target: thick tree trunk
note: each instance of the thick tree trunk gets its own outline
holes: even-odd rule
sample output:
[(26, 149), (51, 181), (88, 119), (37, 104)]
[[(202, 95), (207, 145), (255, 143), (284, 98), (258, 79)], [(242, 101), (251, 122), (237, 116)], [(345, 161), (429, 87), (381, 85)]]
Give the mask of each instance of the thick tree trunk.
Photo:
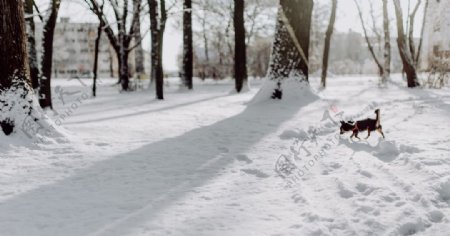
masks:
[(329, 53), (331, 38), (333, 32), (335, 20), (336, 18), (337, 0), (332, 0), (332, 9), (328, 26), (326, 33), (324, 47), (323, 59), (322, 64), (321, 84), (324, 88), (326, 87), (326, 83), (327, 73), (328, 67)]
[(415, 87), (419, 85), (417, 79), (417, 75), (416, 70), (414, 66), (414, 62), (411, 54), (407, 47), (407, 43), (403, 26), (403, 18), (402, 11), (399, 0), (393, 0), (394, 2), (395, 11), (397, 24), (397, 35), (398, 33), (397, 43), (401, 59), (403, 64), (403, 68), (406, 74), (407, 78), (407, 87)]
[(273, 80), (281, 80), (287, 78), (292, 74), (301, 74), (307, 82), (308, 80), (308, 56), (310, 40), (310, 33), (313, 4), (313, 0), (281, 0), (278, 11), (275, 39), (273, 45), (271, 60), (269, 67), (269, 78)]
[(193, 89), (193, 44), (192, 21), (192, 0), (184, 0), (183, 9), (183, 71), (182, 78), (185, 86), (189, 89)]
[(235, 61), (234, 64), (235, 86), (236, 90), (238, 93), (242, 90), (243, 86), (247, 81), (247, 72), (246, 39), (245, 35), (244, 14), (244, 0), (234, 0), (234, 21), (233, 19), (234, 25), (235, 34), (234, 57)]
[(382, 78), (382, 83), (384, 84), (390, 76), (391, 53), (390, 34), (389, 22), (388, 9), (388, 0), (383, 0), (383, 20), (384, 40), (384, 68)]
[[(15, 119), (17, 115), (14, 111), (18, 109), (23, 109), (25, 114), (27, 108), (23, 104), (24, 101), (13, 100), (7, 95), (10, 93), (18, 93), (22, 90), (23, 94), (14, 94), (17, 96), (13, 99), (26, 99), (26, 95), (31, 91), (31, 82), (29, 78), (29, 65), (27, 55), (27, 51), (24, 16), (23, 0), (0, 0), (0, 56), (0, 125), (4, 133), (8, 135), (12, 133), (16, 124)], [(31, 109), (31, 102), (25, 101), (25, 104)]]
[(93, 97), (96, 97), (97, 84), (98, 70), (98, 61), (100, 42), (101, 38), (101, 34), (103, 30), (103, 25), (101, 22), (98, 27), (97, 33), (97, 37), (95, 41), (95, 49), (94, 60), (93, 75), (94, 73), (93, 80), (92, 93)]
[(49, 108), (53, 109), (52, 105), (51, 94), (51, 77), (52, 67), (54, 32), (60, 4), (61, 0), (52, 0), (51, 7), (51, 11), (49, 16), (45, 23), (43, 33), (43, 53), (41, 65), (40, 87), (39, 92), (39, 102), (42, 108)]
[(34, 0), (26, 0), (24, 5), (26, 16), (26, 23), (27, 31), (26, 29), (28, 40), (28, 53), (30, 73), (31, 82), (33, 89), (35, 89), (39, 87), (39, 71), (37, 59), (36, 43), (35, 36), (35, 32), (34, 13), (33, 9), (34, 5)]

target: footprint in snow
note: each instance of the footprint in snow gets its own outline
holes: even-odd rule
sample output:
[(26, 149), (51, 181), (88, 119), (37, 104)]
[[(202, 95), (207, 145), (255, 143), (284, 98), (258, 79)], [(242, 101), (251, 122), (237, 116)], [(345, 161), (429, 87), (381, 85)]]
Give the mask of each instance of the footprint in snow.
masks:
[(245, 162), (248, 164), (252, 163), (253, 161), (250, 159), (249, 159), (247, 155), (242, 154), (238, 154), (236, 157), (237, 160)]
[(256, 169), (242, 169), (240, 170), (247, 174), (257, 176), (255, 177), (262, 178), (267, 178), (271, 176), (263, 172)]
[(229, 152), (229, 149), (226, 147), (218, 147), (218, 150), (222, 152), (227, 153)]

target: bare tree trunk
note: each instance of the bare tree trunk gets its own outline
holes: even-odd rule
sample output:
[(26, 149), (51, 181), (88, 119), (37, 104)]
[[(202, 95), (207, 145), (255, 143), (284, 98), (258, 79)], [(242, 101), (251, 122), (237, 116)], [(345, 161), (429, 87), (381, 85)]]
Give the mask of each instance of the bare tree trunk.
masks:
[(425, 0), (424, 12), (421, 31), (418, 47), (415, 59), (415, 64), (417, 68), (419, 66), (421, 50), (422, 48), (423, 38), (425, 27), (426, 19), (427, 15), (428, 7), (429, 0)]
[(285, 0), (280, 2), (278, 10), (278, 16), (275, 37), (273, 45), (271, 60), (269, 67), (269, 78), (275, 80), (281, 80), (288, 77), (292, 73), (299, 73), (303, 75), (305, 80), (308, 81), (308, 61), (310, 38), (310, 32), (313, 4), (313, 0)]
[(363, 30), (366, 43), (367, 43), (369, 51), (370, 51), (371, 55), (375, 62), (378, 68), (380, 77), (381, 76), (383, 76), (384, 72), (383, 67), (377, 57), (375, 53), (372, 45), (369, 39), (369, 38), (366, 27), (365, 26), (361, 8), (357, 0), (354, 0), (355, 4), (356, 4), (359, 16)]
[(192, 15), (192, 0), (184, 0), (183, 9), (183, 74), (183, 78), (184, 85), (189, 89), (193, 89), (193, 50)]
[(26, 0), (24, 5), (26, 16), (26, 25), (27, 29), (26, 31), (28, 40), (28, 48), (30, 75), (32, 85), (33, 89), (35, 89), (39, 87), (39, 71), (37, 59), (36, 43), (35, 36), (35, 32), (34, 13), (33, 9), (34, 5), (34, 0)]
[(403, 64), (403, 68), (406, 74), (407, 78), (407, 83), (408, 87), (415, 87), (419, 85), (417, 78), (417, 74), (416, 70), (414, 66), (414, 62), (411, 54), (407, 47), (407, 43), (403, 26), (403, 18), (401, 6), (399, 0), (393, 0), (394, 2), (395, 11), (397, 24), (397, 33), (398, 35), (397, 42), (400, 55)]
[(93, 82), (92, 93), (93, 97), (96, 97), (96, 88), (98, 73), (98, 61), (100, 42), (101, 38), (101, 34), (103, 30), (103, 25), (101, 22), (98, 27), (97, 33), (97, 37), (95, 41), (94, 67), (93, 70), (94, 75), (93, 78)]
[(390, 33), (389, 23), (388, 8), (388, 0), (383, 0), (383, 19), (384, 39), (384, 68), (381, 82), (384, 84), (390, 76), (390, 72), (391, 54)]
[[(141, 74), (145, 73), (144, 60), (144, 53), (142, 45), (142, 37), (140, 29), (141, 29), (140, 17), (138, 17), (136, 22), (136, 26), (135, 34), (134, 38), (137, 45), (135, 49), (135, 71), (138, 75)], [(135, 5), (139, 3), (139, 5), (141, 0), (134, 0)]]
[(163, 71), (162, 62), (163, 35), (165, 29), (165, 25), (167, 17), (166, 13), (165, 4), (165, 0), (160, 0), (161, 5), (160, 8), (161, 13), (161, 17), (159, 17), (158, 10), (158, 0), (148, 0), (150, 16), (151, 40), (151, 74), (152, 80), (155, 80), (156, 90), (156, 98), (161, 100), (164, 99), (163, 92), (164, 75)]
[(337, 0), (332, 0), (332, 10), (328, 26), (326, 33), (325, 41), (324, 45), (324, 49), (322, 66), (321, 83), (322, 87), (326, 88), (326, 80), (328, 67), (329, 53), (331, 37), (333, 32), (335, 20), (336, 18)]
[[(409, 38), (408, 36), (409, 42), (409, 49), (412, 57), (414, 61), (416, 60), (414, 60), (416, 53), (415, 49), (414, 36), (414, 24), (415, 16), (419, 7), (421, 3), (421, 0), (418, 0), (412, 12), (409, 17)], [(416, 66), (415, 64), (414, 62), (414, 66)]]
[(244, 0), (234, 0), (234, 25), (235, 35), (234, 56), (235, 60), (234, 64), (235, 86), (236, 90), (238, 93), (242, 90), (243, 86), (247, 81), (247, 76), (246, 41), (245, 33), (244, 16)]
[[(26, 99), (25, 95), (32, 90), (29, 75), (29, 65), (27, 55), (27, 51), (24, 16), (23, 0), (0, 0), (0, 20), (1, 24), (0, 31), (0, 80), (0, 125), (5, 135), (11, 134), (15, 127), (15, 119), (18, 114), (11, 112), (18, 108), (14, 106), (22, 106), (17, 109), (24, 109), (24, 114), (27, 107), (22, 107), (24, 103), (18, 100), (9, 101), (6, 93), (13, 92), (19, 92), (21, 88), (24, 94), (17, 94), (17, 99)], [(31, 110), (31, 102), (26, 102)]]
[(47, 108), (53, 109), (52, 105), (51, 94), (51, 75), (52, 69), (53, 47), (54, 32), (55, 30), (57, 17), (61, 1), (59, 0), (52, 0), (51, 5), (51, 11), (49, 16), (45, 23), (43, 33), (43, 53), (41, 65), (40, 87), (39, 92), (39, 103), (42, 108)]

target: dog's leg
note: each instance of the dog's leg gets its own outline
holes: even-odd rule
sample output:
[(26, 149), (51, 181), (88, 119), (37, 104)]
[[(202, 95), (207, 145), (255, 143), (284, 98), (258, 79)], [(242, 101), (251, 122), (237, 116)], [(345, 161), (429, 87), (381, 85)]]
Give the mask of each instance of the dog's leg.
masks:
[(371, 132), (369, 128), (368, 130), (368, 134), (366, 138), (364, 139), (368, 139), (370, 135), (370, 131)]
[(383, 131), (382, 133), (382, 128), (381, 127), (376, 130), (382, 135), (383, 139), (385, 138)]
[(354, 134), (354, 136), (360, 140), (361, 140), (358, 136), (358, 131), (355, 131)]

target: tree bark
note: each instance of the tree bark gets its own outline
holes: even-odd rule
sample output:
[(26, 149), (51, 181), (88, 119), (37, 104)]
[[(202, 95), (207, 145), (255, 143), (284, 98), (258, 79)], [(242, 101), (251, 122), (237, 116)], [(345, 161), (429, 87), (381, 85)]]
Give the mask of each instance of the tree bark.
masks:
[(407, 43), (403, 26), (403, 18), (401, 6), (399, 0), (394, 0), (394, 5), (397, 24), (397, 35), (398, 33), (397, 43), (401, 59), (403, 64), (403, 68), (407, 76), (407, 87), (415, 87), (419, 85), (417, 78), (417, 74), (416, 70), (414, 66), (414, 62), (411, 54), (407, 47)]
[(235, 86), (236, 90), (238, 93), (242, 90), (243, 86), (247, 81), (247, 66), (246, 43), (245, 31), (244, 18), (244, 0), (234, 0), (234, 21), (233, 19), (234, 25), (235, 34), (234, 57), (235, 61), (234, 64)]
[(28, 54), (30, 73), (31, 82), (33, 89), (39, 88), (39, 71), (37, 59), (36, 42), (35, 38), (35, 34), (34, 11), (34, 0), (26, 0), (24, 5), (26, 16), (26, 21), (28, 44)]
[(167, 18), (164, 0), (160, 0), (161, 5), (160, 7), (161, 15), (159, 18), (158, 7), (158, 0), (148, 0), (150, 16), (151, 40), (151, 79), (155, 81), (156, 93), (156, 98), (160, 100), (164, 99), (163, 90), (164, 76), (162, 64), (163, 35), (164, 33), (166, 20)]
[(388, 9), (388, 0), (383, 0), (383, 20), (384, 40), (384, 67), (383, 71), (382, 80), (381, 82), (384, 84), (390, 76), (391, 53), (390, 34), (389, 22)]
[(192, 21), (192, 0), (184, 0), (183, 9), (183, 75), (182, 73), (184, 85), (189, 89), (193, 89), (193, 44)]
[[(10, 100), (5, 93), (23, 90), (24, 94), (18, 94), (17, 99), (26, 99), (26, 94), (32, 90), (29, 75), (29, 64), (27, 56), (27, 51), (24, 15), (23, 0), (0, 0), (0, 40), (0, 98), (0, 125), (6, 136), (13, 132), (15, 125), (15, 119), (18, 114), (9, 112), (18, 108), (13, 106), (23, 105), (20, 100), (8, 101)], [(26, 109), (26, 107), (19, 107), (19, 109)], [(31, 102), (28, 104), (31, 109)]]
[(280, 80), (287, 78), (293, 73), (297, 73), (302, 75), (307, 82), (308, 80), (308, 58), (310, 39), (311, 20), (312, 16), (313, 0), (282, 0), (279, 4), (275, 37), (273, 45), (271, 60), (269, 67), (269, 79), (282, 81)]
[(43, 53), (41, 65), (41, 73), (39, 80), (40, 84), (39, 95), (39, 103), (42, 108), (48, 108), (53, 109), (52, 105), (51, 94), (51, 78), (52, 66), (54, 33), (56, 25), (57, 18), (61, 0), (52, 0), (51, 5), (51, 9), (50, 14), (48, 18), (45, 23), (43, 33)]
[(322, 87), (326, 88), (326, 83), (327, 73), (328, 67), (329, 53), (331, 38), (333, 32), (335, 20), (336, 18), (337, 0), (332, 0), (332, 9), (328, 26), (326, 33), (324, 47), (323, 59), (322, 66), (321, 83)]

